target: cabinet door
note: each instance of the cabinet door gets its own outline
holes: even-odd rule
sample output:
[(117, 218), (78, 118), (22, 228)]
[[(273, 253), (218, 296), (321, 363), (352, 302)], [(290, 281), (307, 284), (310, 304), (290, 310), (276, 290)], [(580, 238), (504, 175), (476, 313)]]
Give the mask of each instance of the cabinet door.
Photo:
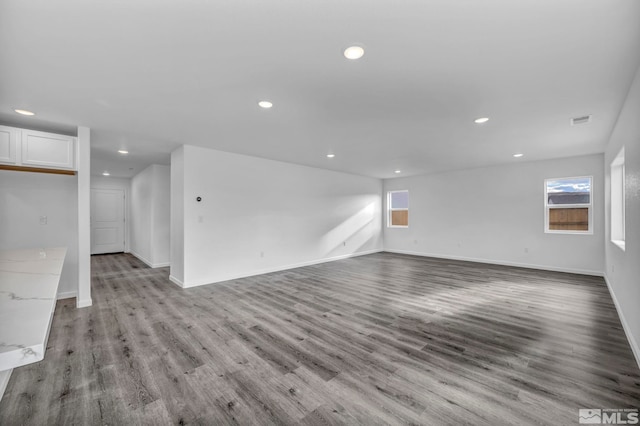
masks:
[(22, 130), (22, 155), (21, 164), (25, 166), (75, 170), (75, 138), (70, 136), (59, 135), (29, 130)]
[(18, 146), (17, 142), (19, 133), (18, 129), (5, 126), (0, 126), (0, 163), (15, 165), (18, 161), (17, 150)]

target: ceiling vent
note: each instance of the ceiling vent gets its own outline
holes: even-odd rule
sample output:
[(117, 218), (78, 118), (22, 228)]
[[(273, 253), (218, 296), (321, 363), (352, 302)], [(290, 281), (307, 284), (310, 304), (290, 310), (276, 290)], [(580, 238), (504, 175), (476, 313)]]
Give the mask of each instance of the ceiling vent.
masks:
[(572, 126), (584, 124), (591, 122), (592, 115), (585, 115), (587, 116), (583, 116), (574, 118), (571, 119), (571, 124)]

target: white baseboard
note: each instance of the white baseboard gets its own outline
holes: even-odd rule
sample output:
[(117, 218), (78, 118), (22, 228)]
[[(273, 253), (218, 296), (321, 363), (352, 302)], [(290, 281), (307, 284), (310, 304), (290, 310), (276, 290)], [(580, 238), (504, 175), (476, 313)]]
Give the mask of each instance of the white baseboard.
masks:
[(92, 306), (92, 299), (86, 299), (84, 300), (77, 300), (76, 305), (77, 308), (82, 308)]
[(71, 291), (67, 292), (61, 292), (57, 294), (57, 300), (59, 300), (73, 298), (77, 297), (77, 291)]
[(631, 332), (627, 321), (620, 306), (617, 298), (614, 292), (606, 274), (605, 273), (604, 278), (606, 283), (610, 294), (615, 306), (626, 336), (628, 341), (630, 345), (636, 361), (640, 368), (640, 348), (635, 338)]
[(9, 381), (13, 369), (9, 369), (9, 370), (0, 371), (0, 400), (1, 400), (3, 396)]
[(402, 250), (384, 249), (385, 252), (435, 258), (453, 260), (465, 261), (481, 263), (525, 268), (550, 271), (602, 277), (605, 275), (602, 271), (567, 268), (558, 267), (505, 261), (459, 256), (417, 252)]
[(376, 253), (383, 252), (382, 248), (360, 252), (321, 259), (293, 264), (277, 267), (258, 270), (249, 273), (241, 274), (231, 274), (218, 277), (213, 280), (209, 280), (191, 283), (184, 283), (170, 276), (171, 280), (182, 287), (187, 288), (217, 283), (242, 278), (287, 270), (324, 263)]
[(185, 286), (183, 282), (172, 275), (169, 275), (169, 280), (174, 283), (180, 287), (185, 288)]
[(153, 263), (144, 257), (133, 251), (128, 252), (140, 260), (148, 266), (152, 268), (156, 268), (170, 266), (170, 262)]

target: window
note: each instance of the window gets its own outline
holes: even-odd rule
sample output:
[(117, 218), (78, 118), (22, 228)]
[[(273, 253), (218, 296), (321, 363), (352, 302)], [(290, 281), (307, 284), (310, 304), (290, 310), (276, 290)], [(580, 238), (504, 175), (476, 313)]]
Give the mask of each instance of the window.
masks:
[(409, 212), (408, 207), (409, 195), (407, 190), (403, 190), (401, 191), (392, 191), (388, 192), (388, 198), (387, 202), (388, 208), (388, 227), (408, 227), (408, 216)]
[(572, 177), (570, 178), (545, 179), (545, 232), (554, 233), (573, 233), (592, 234), (592, 177)]
[(611, 223), (611, 241), (625, 251), (625, 175), (624, 146), (611, 164), (611, 188), (610, 192), (611, 196), (611, 213), (610, 217)]

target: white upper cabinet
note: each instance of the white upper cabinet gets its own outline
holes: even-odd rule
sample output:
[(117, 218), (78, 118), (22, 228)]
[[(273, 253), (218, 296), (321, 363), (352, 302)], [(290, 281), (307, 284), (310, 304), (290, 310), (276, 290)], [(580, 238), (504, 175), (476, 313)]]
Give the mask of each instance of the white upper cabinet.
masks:
[(18, 160), (17, 151), (20, 133), (19, 129), (5, 126), (0, 126), (0, 163), (3, 164), (16, 165)]
[(66, 170), (73, 171), (77, 170), (76, 163), (76, 137), (61, 135), (0, 125), (0, 166), (12, 166), (32, 168)]
[(22, 149), (21, 165), (33, 167), (75, 170), (75, 138), (70, 136), (60, 135), (28, 130), (22, 130), (21, 141)]

